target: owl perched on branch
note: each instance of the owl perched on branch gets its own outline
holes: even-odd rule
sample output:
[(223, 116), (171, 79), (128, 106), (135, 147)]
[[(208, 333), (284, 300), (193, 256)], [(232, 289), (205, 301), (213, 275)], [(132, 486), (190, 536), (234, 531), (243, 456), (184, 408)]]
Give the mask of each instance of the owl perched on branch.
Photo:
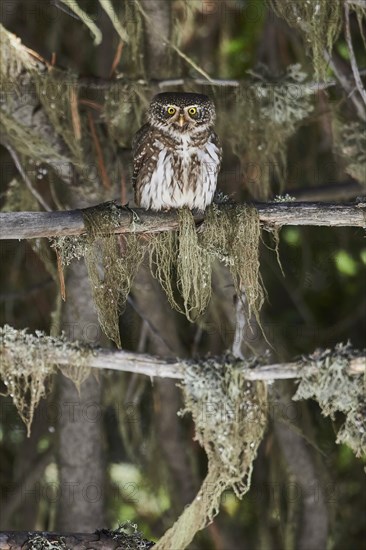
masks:
[(215, 108), (213, 102), (203, 94), (171, 92), (158, 94), (153, 99), (147, 114), (147, 122), (136, 134), (133, 144), (133, 182), (135, 193), (135, 201), (138, 206), (155, 211), (186, 207), (203, 211), (212, 202), (217, 183), (217, 178), (221, 163), (222, 151), (218, 138), (213, 128), (215, 117)]

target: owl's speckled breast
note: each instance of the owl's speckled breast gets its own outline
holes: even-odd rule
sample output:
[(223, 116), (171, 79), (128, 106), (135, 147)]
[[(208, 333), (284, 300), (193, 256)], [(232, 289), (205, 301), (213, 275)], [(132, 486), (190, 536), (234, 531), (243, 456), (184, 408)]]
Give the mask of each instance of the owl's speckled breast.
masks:
[(220, 165), (221, 151), (214, 139), (215, 135), (212, 131), (204, 140), (199, 140), (199, 143), (190, 136), (182, 133), (175, 141), (174, 148), (169, 144), (165, 143), (163, 139), (156, 137), (154, 145), (155, 152), (150, 161), (155, 163), (148, 186), (143, 184), (140, 203), (142, 207), (154, 210), (159, 210), (171, 208), (181, 208), (186, 206), (192, 209), (205, 210), (206, 206), (211, 204), (216, 189), (217, 177)]

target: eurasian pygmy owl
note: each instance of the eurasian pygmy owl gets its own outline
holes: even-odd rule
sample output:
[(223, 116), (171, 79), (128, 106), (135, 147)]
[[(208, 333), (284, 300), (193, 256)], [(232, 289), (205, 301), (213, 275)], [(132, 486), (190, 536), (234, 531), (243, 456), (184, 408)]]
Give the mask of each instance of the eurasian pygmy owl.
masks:
[(221, 162), (222, 150), (213, 126), (215, 119), (215, 108), (213, 102), (205, 95), (190, 93), (169, 92), (156, 95), (151, 102), (147, 115), (147, 122), (136, 134), (133, 144), (133, 181), (136, 205), (147, 209), (160, 210), (185, 207), (195, 208), (203, 211), (212, 202), (215, 191)]

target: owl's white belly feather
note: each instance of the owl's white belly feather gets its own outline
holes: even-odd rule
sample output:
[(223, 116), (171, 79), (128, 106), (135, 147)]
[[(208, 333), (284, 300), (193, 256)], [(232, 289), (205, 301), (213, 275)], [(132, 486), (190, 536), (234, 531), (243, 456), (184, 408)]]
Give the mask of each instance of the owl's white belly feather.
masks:
[(185, 206), (191, 209), (205, 210), (206, 206), (211, 204), (216, 189), (217, 177), (220, 165), (220, 151), (216, 144), (209, 140), (201, 148), (191, 144), (189, 136), (182, 136), (181, 142), (174, 151), (168, 148), (161, 142), (157, 142), (158, 148), (155, 168), (148, 185), (142, 185), (141, 207), (157, 210), (172, 208), (181, 208)]

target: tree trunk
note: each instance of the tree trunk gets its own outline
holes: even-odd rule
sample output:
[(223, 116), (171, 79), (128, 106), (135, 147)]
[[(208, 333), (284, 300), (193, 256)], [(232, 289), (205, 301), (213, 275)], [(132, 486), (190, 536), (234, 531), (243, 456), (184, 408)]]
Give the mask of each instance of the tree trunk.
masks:
[[(73, 381), (60, 374), (59, 383), (58, 463), (59, 469), (60, 495), (57, 522), (57, 530), (87, 532), (104, 527), (104, 487), (105, 467), (102, 449), (103, 444), (102, 429), (102, 382), (92, 374), (81, 385), (79, 393)], [(67, 282), (67, 299), (63, 314), (63, 328), (72, 340), (78, 340), (98, 343), (100, 330), (96, 314), (94, 310), (85, 264), (79, 262), (72, 264)]]
[(146, 15), (144, 23), (145, 29), (145, 63), (146, 71), (151, 79), (156, 79), (171, 76), (170, 65), (170, 57), (171, 53), (167, 45), (167, 40), (170, 40), (172, 27), (171, 22), (171, 2), (168, 0), (141, 0), (141, 4)]

